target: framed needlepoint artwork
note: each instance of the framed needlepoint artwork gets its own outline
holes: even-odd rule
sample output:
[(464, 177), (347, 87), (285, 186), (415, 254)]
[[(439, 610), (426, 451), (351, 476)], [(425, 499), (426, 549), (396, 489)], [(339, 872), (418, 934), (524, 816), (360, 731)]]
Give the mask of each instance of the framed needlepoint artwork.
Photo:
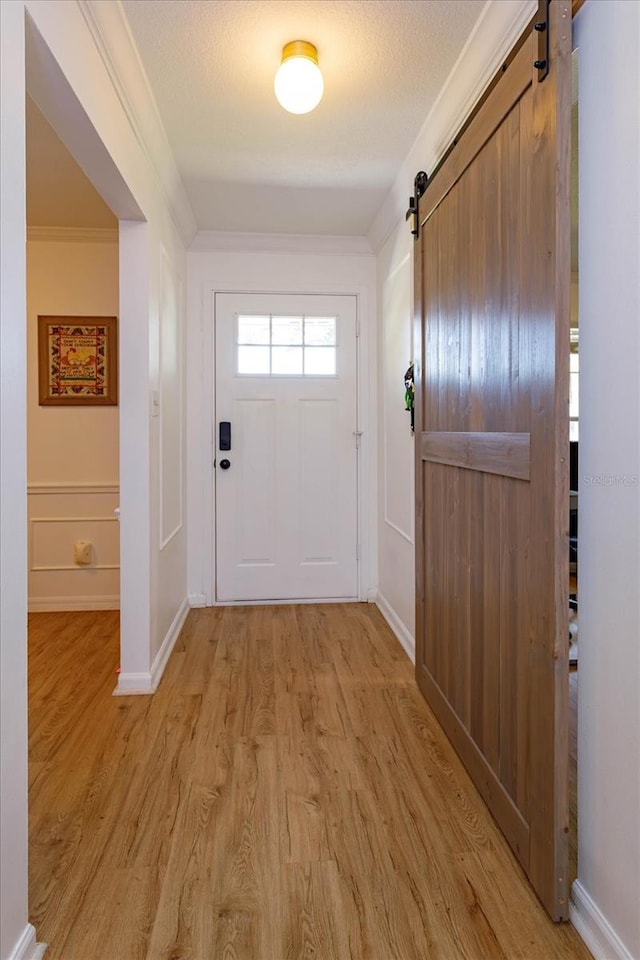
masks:
[(39, 391), (39, 405), (117, 405), (117, 317), (38, 316)]

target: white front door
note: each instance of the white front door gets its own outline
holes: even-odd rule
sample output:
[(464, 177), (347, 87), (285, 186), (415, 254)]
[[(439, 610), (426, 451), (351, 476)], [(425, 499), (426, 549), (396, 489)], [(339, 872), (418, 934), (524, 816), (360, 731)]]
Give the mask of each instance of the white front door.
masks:
[(352, 296), (234, 293), (215, 296), (216, 386), (216, 593), (217, 601), (296, 600), (328, 598), (357, 599), (357, 471), (356, 298)]

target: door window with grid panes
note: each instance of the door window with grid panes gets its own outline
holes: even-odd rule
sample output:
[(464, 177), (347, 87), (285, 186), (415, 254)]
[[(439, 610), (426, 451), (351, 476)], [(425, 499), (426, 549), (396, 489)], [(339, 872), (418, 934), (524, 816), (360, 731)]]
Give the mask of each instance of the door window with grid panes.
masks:
[(236, 335), (236, 373), (241, 376), (317, 376), (330, 377), (336, 375), (336, 317), (256, 315), (241, 315), (237, 316)]

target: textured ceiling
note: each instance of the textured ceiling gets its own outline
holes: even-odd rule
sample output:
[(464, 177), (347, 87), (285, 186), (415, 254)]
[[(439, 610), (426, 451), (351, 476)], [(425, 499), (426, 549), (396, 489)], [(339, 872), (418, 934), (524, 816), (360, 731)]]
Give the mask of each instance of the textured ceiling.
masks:
[(27, 222), (29, 226), (66, 227), (117, 227), (117, 221), (115, 217), (31, 99), (27, 96), (26, 107), (26, 170), (27, 192)]
[[(483, 0), (124, 0), (124, 8), (160, 111), (180, 171), (201, 229), (300, 233), (365, 234), (394, 177), (483, 8)], [(273, 80), (285, 42), (304, 38), (316, 44), (325, 81), (325, 95), (319, 107), (309, 115), (291, 116), (278, 105), (273, 92)]]

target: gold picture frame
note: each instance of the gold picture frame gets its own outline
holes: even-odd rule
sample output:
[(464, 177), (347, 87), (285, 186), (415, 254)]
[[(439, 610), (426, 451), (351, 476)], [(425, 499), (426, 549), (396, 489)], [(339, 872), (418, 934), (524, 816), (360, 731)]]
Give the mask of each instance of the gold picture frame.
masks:
[(97, 405), (101, 406), (118, 405), (117, 317), (51, 316), (38, 315), (39, 405)]

